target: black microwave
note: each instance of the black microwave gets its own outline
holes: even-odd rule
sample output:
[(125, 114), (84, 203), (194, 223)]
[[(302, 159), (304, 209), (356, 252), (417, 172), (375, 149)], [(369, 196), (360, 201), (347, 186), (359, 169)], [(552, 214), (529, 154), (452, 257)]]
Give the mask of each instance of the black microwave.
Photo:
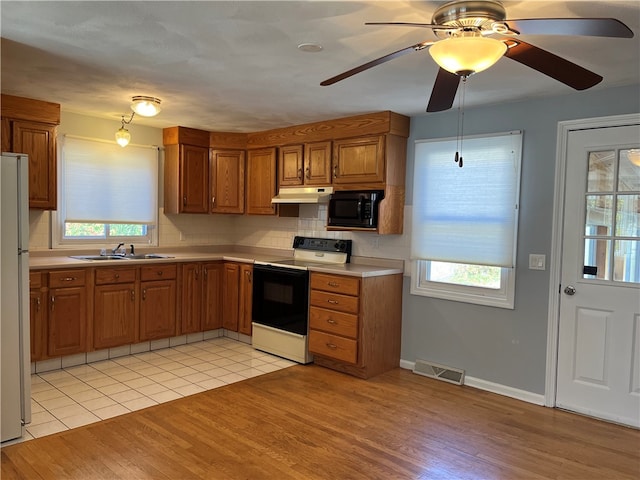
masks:
[(328, 226), (351, 228), (377, 228), (379, 202), (384, 196), (384, 191), (380, 190), (378, 191), (339, 191), (332, 194), (329, 199), (328, 216)]

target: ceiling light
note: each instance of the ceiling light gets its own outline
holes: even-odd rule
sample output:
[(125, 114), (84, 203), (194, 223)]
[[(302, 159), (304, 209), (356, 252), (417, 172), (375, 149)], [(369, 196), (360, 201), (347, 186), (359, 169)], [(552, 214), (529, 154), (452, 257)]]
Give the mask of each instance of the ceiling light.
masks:
[(635, 165), (640, 167), (640, 149), (631, 149), (627, 151), (627, 157), (630, 162)]
[(323, 50), (323, 46), (319, 44), (315, 43), (301, 43), (296, 47), (300, 50), (304, 52), (310, 53), (314, 53), (319, 52)]
[(437, 64), (444, 69), (452, 73), (465, 77), (484, 70), (490, 67), (494, 64), (503, 56), (508, 47), (502, 42), (495, 39), (478, 36), (463, 36), (448, 38), (437, 42), (429, 48), (429, 52)]
[(127, 129), (122, 126), (116, 133), (115, 135), (116, 141), (121, 147), (124, 147), (128, 145), (130, 141), (131, 137), (131, 136)]
[(131, 109), (136, 113), (142, 116), (151, 117), (157, 115), (161, 110), (160, 103), (161, 105), (161, 100), (157, 98), (153, 97), (145, 96), (133, 96), (132, 99)]

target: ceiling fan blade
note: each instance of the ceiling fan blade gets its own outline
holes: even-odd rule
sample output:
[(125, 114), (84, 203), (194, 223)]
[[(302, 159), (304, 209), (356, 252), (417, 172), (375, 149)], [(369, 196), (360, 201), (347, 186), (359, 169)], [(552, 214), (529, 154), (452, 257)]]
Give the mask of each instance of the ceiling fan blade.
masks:
[(543, 18), (539, 19), (526, 19), (504, 20), (510, 30), (523, 34), (558, 35), (598, 36), (607, 37), (632, 38), (635, 34), (622, 22), (613, 18)]
[(453, 27), (444, 25), (432, 24), (417, 23), (411, 22), (365, 22), (365, 25), (373, 25), (396, 26), (403, 26), (425, 28), (430, 28), (436, 30), (457, 30), (459, 27)]
[(571, 87), (577, 90), (585, 90), (599, 83), (603, 77), (582, 67), (542, 49), (521, 41), (521, 40), (510, 39), (505, 41), (508, 47), (505, 56), (542, 73)]
[(435, 112), (447, 110), (452, 107), (457, 91), (461, 77), (446, 70), (440, 68), (437, 75), (428, 104), (426, 111), (429, 112)]
[(356, 74), (406, 54), (415, 51), (421, 50), (431, 45), (436, 42), (422, 42), (391, 53), (344, 72), (328, 79), (320, 83), (321, 86), (328, 86), (338, 82)]

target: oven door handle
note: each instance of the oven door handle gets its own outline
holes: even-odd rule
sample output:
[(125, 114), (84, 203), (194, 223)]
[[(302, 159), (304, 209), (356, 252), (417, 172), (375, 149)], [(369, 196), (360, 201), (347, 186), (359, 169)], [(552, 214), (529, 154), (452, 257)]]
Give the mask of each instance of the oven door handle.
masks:
[(263, 272), (274, 272), (296, 277), (304, 277), (308, 272), (307, 270), (303, 269), (296, 268), (282, 267), (274, 265), (270, 265), (254, 264), (254, 272), (258, 271)]

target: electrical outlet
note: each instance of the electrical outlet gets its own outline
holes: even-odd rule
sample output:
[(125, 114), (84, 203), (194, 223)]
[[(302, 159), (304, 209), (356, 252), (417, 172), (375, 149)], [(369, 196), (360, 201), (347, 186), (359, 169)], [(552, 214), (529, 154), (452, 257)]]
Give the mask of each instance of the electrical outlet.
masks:
[(545, 270), (546, 255), (542, 254), (529, 254), (529, 269), (538, 270)]

